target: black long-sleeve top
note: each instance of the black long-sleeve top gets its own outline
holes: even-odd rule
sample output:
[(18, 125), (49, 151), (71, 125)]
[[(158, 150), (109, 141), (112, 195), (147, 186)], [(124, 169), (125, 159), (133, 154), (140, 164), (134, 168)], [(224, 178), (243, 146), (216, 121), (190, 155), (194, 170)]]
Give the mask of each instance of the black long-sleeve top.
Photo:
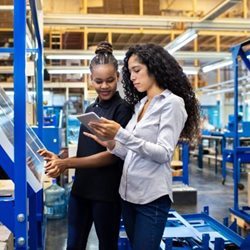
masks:
[[(114, 201), (118, 199), (119, 195), (118, 191), (122, 172), (122, 167), (123, 163), (118, 157), (114, 164), (108, 166), (97, 168), (99, 167), (93, 168), (76, 169), (75, 178), (74, 183), (72, 189), (72, 194), (80, 197), (90, 199), (104, 201)], [(86, 109), (86, 113), (89, 112), (95, 112), (98, 116), (113, 120), (119, 123), (124, 128), (132, 116), (132, 110), (130, 106), (121, 98), (117, 91), (114, 96), (110, 100), (104, 101), (99, 101), (98, 97), (97, 100)], [(84, 135), (83, 132), (89, 132), (87, 128), (83, 125), (81, 125), (80, 129), (78, 142), (77, 157), (83, 157), (92, 155), (107, 150), (92, 139)]]

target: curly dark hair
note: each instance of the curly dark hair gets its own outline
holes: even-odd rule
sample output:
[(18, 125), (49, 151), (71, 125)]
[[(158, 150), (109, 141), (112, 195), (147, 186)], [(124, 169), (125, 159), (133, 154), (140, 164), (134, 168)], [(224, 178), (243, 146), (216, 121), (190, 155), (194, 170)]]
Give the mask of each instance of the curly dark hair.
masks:
[(112, 64), (117, 71), (118, 69), (118, 62), (116, 58), (115, 58), (113, 54), (113, 50), (112, 46), (109, 42), (105, 41), (103, 41), (98, 44), (96, 49), (95, 52), (96, 55), (94, 57), (91, 61), (90, 64), (90, 70), (92, 73), (94, 65), (107, 64)]
[(184, 100), (186, 110), (188, 117), (183, 130), (181, 134), (181, 139), (187, 139), (191, 141), (198, 137), (200, 129), (199, 127), (200, 121), (200, 106), (198, 100), (197, 100), (191, 84), (188, 79), (183, 70), (174, 57), (167, 52), (164, 48), (158, 45), (154, 44), (141, 44), (135, 45), (129, 48), (125, 56), (124, 60), (124, 64), (122, 74), (122, 82), (124, 90), (125, 95), (125, 99), (129, 104), (134, 105), (139, 101), (146, 95), (146, 91), (141, 93), (137, 91), (130, 79), (130, 72), (128, 68), (128, 62), (129, 58), (133, 55), (137, 56), (140, 63), (146, 65), (149, 75), (154, 77), (157, 83), (160, 88), (167, 89)]

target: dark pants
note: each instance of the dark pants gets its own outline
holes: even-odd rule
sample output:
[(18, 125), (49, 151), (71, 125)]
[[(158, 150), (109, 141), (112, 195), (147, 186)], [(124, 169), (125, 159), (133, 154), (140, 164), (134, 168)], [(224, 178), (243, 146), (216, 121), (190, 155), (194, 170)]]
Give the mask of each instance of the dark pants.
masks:
[(68, 231), (67, 250), (83, 250), (86, 248), (88, 237), (92, 225), (94, 221), (94, 223), (98, 239), (99, 239), (99, 250), (117, 250), (119, 233), (120, 219), (120, 214), (121, 210), (120, 205), (120, 201), (114, 202), (95, 201), (93, 200), (84, 199), (71, 195), (69, 200), (68, 221)]
[(167, 219), (169, 210), (171, 206), (171, 201), (168, 195), (166, 195), (152, 202), (143, 205), (135, 204), (122, 200), (122, 214), (125, 228), (133, 250), (158, 250), (159, 248), (162, 237)]

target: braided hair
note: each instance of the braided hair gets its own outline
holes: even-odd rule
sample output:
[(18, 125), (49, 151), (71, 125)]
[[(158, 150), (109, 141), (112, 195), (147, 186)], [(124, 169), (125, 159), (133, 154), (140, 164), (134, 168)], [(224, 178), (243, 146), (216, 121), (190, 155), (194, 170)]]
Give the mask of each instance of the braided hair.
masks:
[(109, 42), (105, 41), (103, 41), (98, 44), (96, 49), (95, 52), (96, 55), (94, 57), (91, 61), (90, 64), (90, 71), (92, 72), (95, 65), (112, 64), (116, 70), (117, 72), (118, 68), (118, 62), (116, 58), (115, 58), (113, 54), (113, 50), (112, 46)]

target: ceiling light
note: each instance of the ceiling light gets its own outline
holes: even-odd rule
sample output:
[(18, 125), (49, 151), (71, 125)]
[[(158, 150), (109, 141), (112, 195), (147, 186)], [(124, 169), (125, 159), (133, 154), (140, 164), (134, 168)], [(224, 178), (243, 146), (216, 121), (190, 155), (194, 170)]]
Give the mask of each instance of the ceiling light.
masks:
[[(199, 91), (205, 92), (207, 91), (211, 91), (211, 88), (220, 87), (227, 85), (228, 87), (229, 83), (231, 86), (231, 83), (234, 83), (234, 79), (232, 79), (218, 83), (210, 84), (209, 85), (196, 89)], [(239, 77), (238, 80), (238, 82), (245, 81), (246, 81), (250, 80), (250, 76), (242, 76), (244, 77)]]
[[(46, 59), (55, 60), (91, 60), (95, 55), (94, 51), (90, 50), (45, 50), (44, 54), (45, 54)], [(116, 59), (119, 60), (123, 60), (125, 56), (126, 51), (118, 50), (114, 51), (113, 52), (113, 53)]]
[(186, 25), (191, 27), (189, 28), (193, 28), (197, 30), (204, 30), (208, 29), (209, 30), (228, 31), (248, 31), (250, 30), (249, 19), (237, 18), (218, 18), (212, 21), (206, 21), (195, 23), (191, 23)]
[(174, 54), (173, 53), (181, 48), (197, 37), (197, 33), (196, 30), (192, 29), (189, 29), (180, 35), (174, 40), (164, 47), (170, 54)]
[[(235, 88), (236, 87), (229, 87), (231, 88), (222, 89), (214, 90), (205, 94), (210, 95), (211, 95), (223, 93), (227, 93), (234, 92)], [(248, 89), (250, 88), (250, 84), (247, 84), (243, 86), (238, 86), (238, 90), (243, 90), (244, 92), (244, 89)], [(244, 95), (243, 93), (242, 95)]]
[[(47, 66), (46, 68), (49, 74), (90, 74), (90, 70), (88, 66)], [(199, 67), (183, 67), (183, 72), (188, 75), (194, 75), (198, 74), (199, 70)], [(121, 71), (122, 70), (122, 66), (119, 66), (119, 69), (117, 70)]]
[[(58, 14), (52, 13), (54, 14), (44, 14), (44, 24), (45, 26), (49, 25), (53, 26), (64, 25), (62, 26), (69, 25), (85, 26), (100, 27), (125, 27), (132, 28), (130, 27), (137, 28), (160, 28), (164, 29), (169, 28), (169, 29), (173, 27), (173, 22), (168, 20), (166, 17), (147, 15), (142, 16), (136, 15), (123, 15), (125, 16), (114, 14), (84, 14), (86, 15), (78, 14)], [(186, 19), (189, 20), (191, 19)]]
[(82, 60), (86, 59), (89, 60), (93, 58), (93, 56), (91, 57), (89, 57), (85, 55), (75, 55), (71, 54), (73, 55), (47, 55), (46, 58), (50, 60)]
[(200, 68), (198, 67), (183, 67), (183, 72), (188, 75), (197, 75), (199, 71)]
[(90, 72), (89, 68), (81, 67), (76, 67), (78, 68), (74, 67), (57, 67), (53, 68), (54, 67), (50, 68), (47, 68), (49, 74), (90, 74)]
[(211, 92), (206, 93), (207, 95), (211, 95), (223, 93), (229, 93), (234, 91), (234, 87), (231, 88), (223, 89), (211, 91)]
[[(93, 51), (89, 50), (67, 50), (65, 49), (61, 50), (45, 49), (44, 52), (46, 59), (55, 60), (91, 60), (94, 56), (95, 55)], [(214, 60), (221, 60), (222, 58), (226, 58), (231, 56), (232, 55), (228, 52), (213, 52), (209, 51), (205, 52), (204, 51), (200, 52), (182, 51), (178, 51), (174, 53), (174, 57), (178, 60), (178, 59), (183, 60), (190, 60), (197, 59), (209, 61)], [(126, 50), (114, 50), (113, 53), (116, 59), (119, 60), (123, 60), (125, 56)]]
[[(46, 68), (49, 74), (63, 74), (89, 74), (91, 73), (89, 67), (87, 66), (46, 66)], [(120, 66), (119, 65), (118, 70), (121, 71), (122, 66)]]
[(246, 96), (250, 95), (250, 92), (244, 92), (246, 93), (241, 93), (242, 96)]
[(216, 69), (222, 68), (228, 66), (232, 64), (234, 62), (231, 60), (224, 60), (219, 62), (218, 62), (202, 67), (202, 72), (206, 73)]

